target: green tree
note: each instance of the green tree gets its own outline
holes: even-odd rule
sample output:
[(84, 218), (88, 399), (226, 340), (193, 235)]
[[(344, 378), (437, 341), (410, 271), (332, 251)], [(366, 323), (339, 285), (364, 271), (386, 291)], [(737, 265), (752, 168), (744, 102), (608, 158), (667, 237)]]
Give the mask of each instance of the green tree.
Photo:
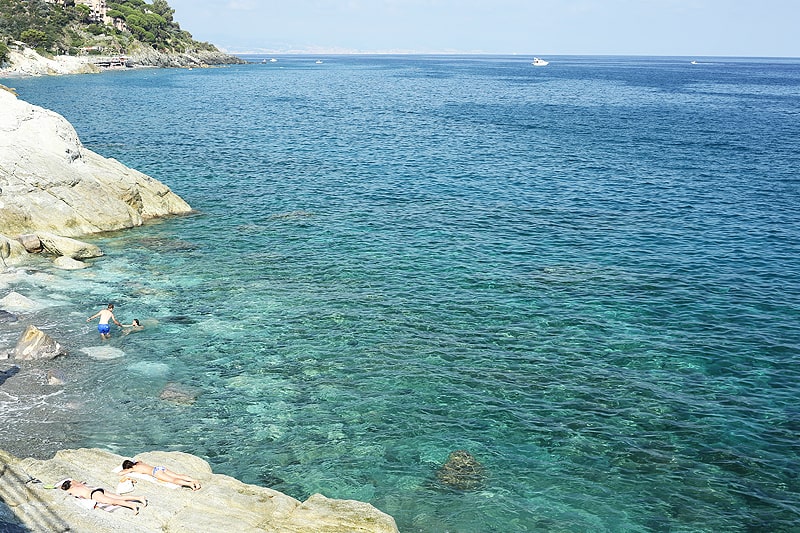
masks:
[(74, 11), (81, 22), (87, 23), (91, 23), (91, 9), (87, 5), (83, 4), (75, 4), (74, 7)]
[(166, 0), (153, 0), (151, 8), (153, 12), (163, 17), (166, 21), (172, 23), (175, 10), (170, 7)]
[(47, 35), (44, 31), (30, 28), (23, 31), (20, 35), (20, 39), (24, 42), (35, 48), (43, 46), (47, 41)]
[(102, 25), (94, 23), (95, 24), (90, 24), (85, 27), (86, 31), (96, 36), (100, 35), (105, 33), (105, 27)]
[(5, 42), (0, 41), (0, 65), (8, 59), (9, 52), (9, 49)]

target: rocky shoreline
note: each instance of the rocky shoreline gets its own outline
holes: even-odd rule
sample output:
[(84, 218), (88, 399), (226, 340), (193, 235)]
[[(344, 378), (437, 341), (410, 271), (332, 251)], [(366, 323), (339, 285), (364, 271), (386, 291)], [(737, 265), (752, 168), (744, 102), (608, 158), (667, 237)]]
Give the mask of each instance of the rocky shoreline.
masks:
[[(49, 58), (42, 56), (32, 49), (10, 50), (8, 61), (0, 66), (0, 77), (36, 76), (99, 73), (107, 69), (99, 65), (119, 63), (119, 56), (104, 56), (92, 55), (74, 56), (62, 55)], [(147, 46), (137, 46), (126, 53), (124, 64), (129, 67), (172, 68), (194, 68), (247, 63), (243, 59), (221, 52), (202, 50), (180, 53), (164, 53)], [(110, 68), (118, 69), (126, 67), (115, 66)]]
[(194, 491), (159, 482), (154, 479), (137, 479), (132, 491), (125, 494), (147, 499), (148, 503), (138, 514), (120, 507), (110, 509), (92, 508), (90, 501), (78, 499), (53, 486), (66, 477), (84, 481), (91, 487), (102, 487), (108, 492), (122, 492), (130, 488), (117, 488), (121, 477), (113, 471), (127, 458), (99, 449), (60, 450), (49, 460), (21, 459), (0, 450), (0, 530), (14, 532), (119, 531), (160, 532), (229, 531), (253, 532), (276, 531), (291, 533), (310, 532), (341, 533), (363, 532), (378, 533), (396, 533), (398, 529), (393, 518), (368, 504), (351, 500), (335, 500), (316, 493), (303, 502), (274, 490), (243, 483), (231, 477), (213, 473), (208, 463), (194, 456), (178, 452), (150, 452), (137, 455), (135, 459), (156, 465), (166, 465), (170, 470), (191, 475), (201, 483), (202, 489)]
[[(203, 484), (201, 491), (172, 490), (143, 481), (134, 489), (152, 502), (138, 516), (123, 508), (111, 512), (75, 505), (80, 502), (61, 490), (44, 488), (68, 476), (114, 491), (118, 479), (112, 470), (123, 458), (99, 449), (60, 450), (50, 459), (32, 458), (36, 454), (34, 441), (42, 440), (46, 450), (63, 448), (69, 428), (44, 397), (52, 395), (55, 405), (64, 383), (57, 374), (45, 375), (41, 360), (64, 359), (60, 344), (30, 323), (11, 351), (0, 345), (0, 401), (8, 407), (0, 417), (14, 417), (13, 423), (2, 423), (0, 446), (29, 457), (23, 459), (0, 449), (0, 531), (174, 531), (397, 532), (394, 518), (365, 503), (313, 495), (303, 503), (277, 491), (243, 483), (227, 476), (213, 473), (208, 463), (193, 455), (152, 451), (141, 456), (144, 460), (194, 474)], [(84, 259), (102, 256), (103, 251), (73, 237), (135, 227), (150, 219), (192, 213), (192, 207), (161, 182), (84, 148), (71, 124), (58, 114), (19, 100), (13, 92), (0, 85), (0, 267), (12, 277), (36, 270), (43, 261), (52, 261), (55, 268), (66, 270), (92, 268)], [(0, 328), (6, 333), (19, 330), (34, 304), (23, 295), (8, 291), (0, 278)]]

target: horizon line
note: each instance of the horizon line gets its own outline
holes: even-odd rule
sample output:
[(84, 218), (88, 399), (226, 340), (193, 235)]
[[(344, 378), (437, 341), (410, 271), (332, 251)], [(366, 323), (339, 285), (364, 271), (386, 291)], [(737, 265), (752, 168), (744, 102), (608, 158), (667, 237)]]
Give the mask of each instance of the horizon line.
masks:
[(443, 51), (424, 52), (416, 51), (318, 51), (296, 50), (287, 51), (265, 50), (233, 51), (222, 49), (223, 52), (232, 55), (282, 55), (337, 56), (396, 55), (419, 56), (496, 56), (553, 57), (670, 57), (693, 58), (747, 58), (770, 59), (800, 59), (800, 56), (780, 55), (736, 55), (732, 54), (722, 55), (700, 54), (693, 55), (681, 54), (624, 53), (521, 53), (517, 52)]

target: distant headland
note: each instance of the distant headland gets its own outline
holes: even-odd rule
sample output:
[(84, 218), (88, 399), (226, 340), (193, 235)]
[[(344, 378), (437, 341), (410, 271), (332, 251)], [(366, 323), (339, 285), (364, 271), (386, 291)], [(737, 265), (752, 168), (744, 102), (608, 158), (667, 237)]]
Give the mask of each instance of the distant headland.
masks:
[(34, 3), (21, 0), (5, 0), (0, 3), (0, 76), (31, 76), (57, 74), (93, 73), (112, 68), (147, 67), (202, 67), (216, 65), (245, 63), (243, 59), (221, 52), (213, 44), (197, 41), (173, 19), (174, 11), (165, 0), (153, 0), (151, 4), (140, 0), (122, 0), (108, 4), (105, 0), (46, 0)]

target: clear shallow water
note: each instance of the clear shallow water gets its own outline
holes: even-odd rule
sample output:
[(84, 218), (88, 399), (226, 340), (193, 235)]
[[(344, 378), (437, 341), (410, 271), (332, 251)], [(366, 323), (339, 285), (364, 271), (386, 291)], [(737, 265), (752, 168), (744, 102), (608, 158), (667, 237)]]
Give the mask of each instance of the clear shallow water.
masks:
[[(686, 58), (556, 57), (548, 68), (531, 68), (529, 59), (509, 57), (330, 57), (317, 66), (314, 58), (286, 57), (273, 64), (202, 70), (156, 70), (8, 81), (24, 99), (60, 112), (74, 124), (86, 146), (165, 181), (199, 213), (95, 239), (108, 255), (80, 272), (29, 271), (5, 278), (4, 285), (48, 304), (34, 318), (74, 349), (64, 368), (71, 378), (58, 405), (68, 405), (73, 424), (65, 445), (98, 446), (129, 454), (148, 449), (179, 449), (207, 458), (216, 471), (304, 498), (313, 493), (368, 501), (395, 517), (402, 531), (794, 531), (800, 528), (797, 431), (800, 427), (798, 352), (800, 344), (800, 154), (800, 61), (709, 59), (692, 66)], [(79, 351), (102, 344), (84, 318), (114, 300), (120, 319), (150, 319), (147, 330), (109, 341), (124, 357), (98, 361)], [(481, 490), (457, 493), (436, 485), (435, 473), (450, 451), (462, 448), (480, 458), (490, 475)], [(169, 381), (200, 394), (192, 406), (178, 406), (157, 399)]]

